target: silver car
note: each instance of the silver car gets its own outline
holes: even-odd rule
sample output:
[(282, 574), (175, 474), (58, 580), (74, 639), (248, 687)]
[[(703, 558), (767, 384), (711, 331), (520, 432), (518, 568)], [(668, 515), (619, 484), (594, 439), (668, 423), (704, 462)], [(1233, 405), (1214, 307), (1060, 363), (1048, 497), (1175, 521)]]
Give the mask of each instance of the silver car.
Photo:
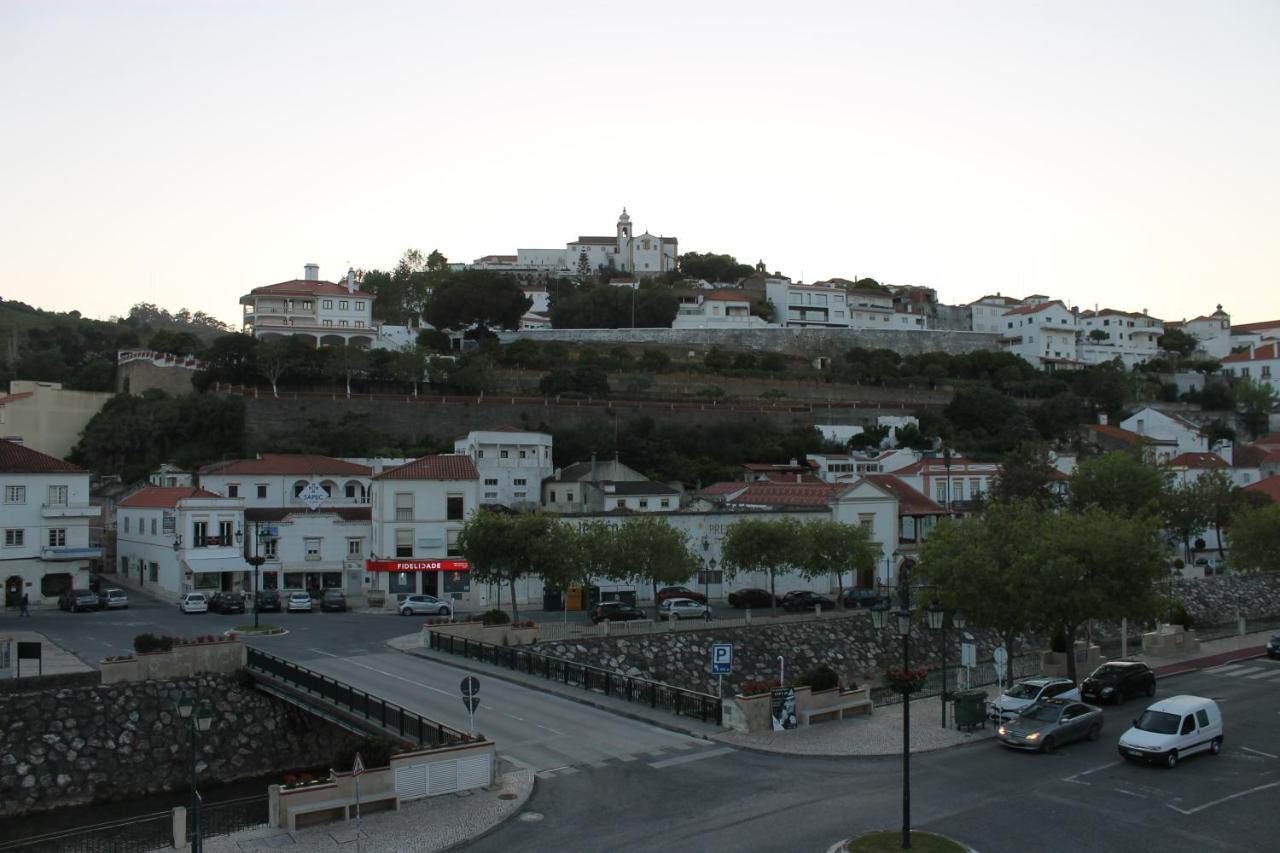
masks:
[(706, 605), (688, 598), (669, 598), (660, 605), (658, 613), (659, 619), (666, 620), (697, 619), (705, 619), (710, 617), (710, 608)]
[(1062, 699), (1046, 699), (1021, 709), (1019, 715), (997, 727), (997, 735), (1002, 744), (1014, 748), (1044, 752), (1050, 752), (1058, 746), (1076, 740), (1098, 740), (1103, 726), (1103, 712), (1098, 708), (1074, 701)]
[(127, 609), (129, 605), (129, 600), (126, 592), (120, 589), (112, 588), (101, 591), (99, 595), (99, 607), (102, 609)]
[(407, 596), (399, 603), (398, 608), (400, 614), (405, 616), (414, 615), (431, 615), (448, 616), (452, 614), (452, 603), (427, 594), (413, 594)]
[(1080, 692), (1074, 683), (1067, 679), (1054, 677), (1033, 677), (1023, 679), (1016, 682), (989, 706), (988, 717), (997, 723), (1009, 720), (1021, 713), (1023, 709), (1036, 702), (1052, 698), (1078, 701), (1082, 700)]

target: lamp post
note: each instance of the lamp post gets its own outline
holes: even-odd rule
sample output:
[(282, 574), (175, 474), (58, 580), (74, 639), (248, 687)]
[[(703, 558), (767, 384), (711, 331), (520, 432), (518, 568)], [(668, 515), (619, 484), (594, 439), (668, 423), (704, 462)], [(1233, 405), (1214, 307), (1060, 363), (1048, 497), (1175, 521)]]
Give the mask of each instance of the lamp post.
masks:
[(192, 853), (202, 853), (202, 840), (199, 820), (201, 799), (197, 787), (198, 734), (209, 731), (213, 721), (213, 713), (203, 701), (197, 705), (193, 698), (184, 693), (174, 703), (180, 717), (191, 722), (191, 820), (189, 833)]
[(259, 611), (257, 595), (258, 589), (260, 568), (265, 561), (265, 557), (259, 554), (259, 543), (261, 539), (260, 522), (255, 520), (254, 524), (253, 549), (253, 554), (246, 557), (246, 562), (253, 567), (253, 585), (252, 589), (253, 595), (252, 602), (254, 617), (254, 626), (255, 630), (259, 628)]
[[(949, 633), (943, 625), (941, 660), (941, 667), (942, 685), (940, 693), (941, 701), (941, 724), (944, 730), (947, 726), (947, 692), (948, 688), (947, 675), (947, 657)], [(967, 623), (965, 618), (960, 612), (954, 612), (951, 618), (951, 626), (959, 630), (964, 628)], [(932, 614), (935, 608), (941, 613), (942, 608), (936, 598), (930, 608), (930, 618), (932, 627)]]
[[(911, 600), (912, 588), (909, 583), (910, 561), (906, 561), (899, 569), (898, 596), (898, 609), (894, 611), (896, 626), (902, 641), (902, 652), (903, 656), (902, 671), (904, 675), (910, 671), (910, 658), (909, 645), (912, 616)], [(903, 773), (902, 833), (902, 849), (910, 849), (910, 699), (911, 689), (904, 684), (902, 691), (903, 701)], [(883, 629), (888, 624), (889, 608), (888, 600), (882, 599), (872, 610), (873, 627)], [(941, 606), (935, 605), (925, 609), (928, 627), (932, 630), (940, 630), (945, 615)], [(925, 589), (929, 587), (918, 587), (915, 589)]]

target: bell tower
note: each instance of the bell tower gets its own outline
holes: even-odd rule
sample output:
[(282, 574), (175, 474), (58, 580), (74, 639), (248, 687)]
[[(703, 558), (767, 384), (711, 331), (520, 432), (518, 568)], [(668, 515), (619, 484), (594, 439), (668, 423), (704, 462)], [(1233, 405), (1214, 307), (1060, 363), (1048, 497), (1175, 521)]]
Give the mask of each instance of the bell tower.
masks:
[(617, 222), (617, 237), (616, 264), (619, 269), (628, 271), (632, 269), (631, 259), (632, 235), (631, 219), (624, 205), (623, 210)]

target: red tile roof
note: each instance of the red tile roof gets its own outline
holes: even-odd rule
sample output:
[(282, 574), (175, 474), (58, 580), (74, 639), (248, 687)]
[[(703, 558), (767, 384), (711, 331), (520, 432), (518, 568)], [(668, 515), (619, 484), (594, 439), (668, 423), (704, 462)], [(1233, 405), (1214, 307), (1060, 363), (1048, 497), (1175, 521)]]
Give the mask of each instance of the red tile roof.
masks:
[(617, 246), (617, 236), (580, 236), (577, 240), (570, 243), (569, 245), (610, 245)]
[(769, 482), (755, 482), (748, 485), (742, 493), (731, 498), (728, 503), (779, 506), (812, 506), (816, 507), (829, 505), (837, 494), (849, 488), (849, 484), (815, 483), (788, 484)]
[(479, 478), (478, 472), (469, 456), (465, 454), (443, 454), (423, 457), (411, 462), (374, 476), (375, 480), (391, 479), (406, 480), (475, 480)]
[(1280, 344), (1272, 342), (1254, 347), (1251, 352), (1247, 350), (1231, 354), (1220, 360), (1225, 363), (1265, 360), (1274, 360), (1280, 357)]
[(892, 493), (898, 500), (898, 516), (935, 515), (948, 515), (947, 511), (923, 494), (892, 474), (866, 474), (866, 479)]
[(1171, 466), (1193, 469), (1202, 469), (1225, 468), (1230, 467), (1224, 458), (1215, 453), (1199, 452), (1186, 452), (1175, 457), (1169, 462)]
[(746, 488), (746, 484), (736, 481), (728, 481), (715, 483), (701, 489), (696, 494), (700, 496), (712, 497), (730, 494)]
[(1086, 424), (1085, 428), (1100, 435), (1135, 445), (1146, 443), (1150, 441), (1149, 437), (1143, 436), (1131, 431), (1110, 425), (1096, 424)]
[(1234, 449), (1232, 461), (1232, 468), (1253, 468), (1261, 465), (1268, 453), (1267, 448), (1257, 445), (1241, 445)]
[(717, 290), (703, 295), (704, 301), (735, 301), (750, 302), (750, 296), (743, 291), (721, 290)]
[(1280, 320), (1274, 320), (1272, 321), (1249, 323), (1233, 325), (1231, 328), (1232, 334), (1239, 334), (1253, 332), (1258, 332), (1272, 330), (1280, 330)]
[(1065, 305), (1059, 300), (1053, 300), (1048, 302), (1031, 305), (1025, 305), (1013, 308), (1005, 312), (1003, 316), (1020, 315), (1026, 315), (1038, 313), (1056, 305), (1065, 309)]
[(357, 289), (353, 292), (349, 291), (345, 285), (327, 281), (294, 279), (289, 281), (255, 288), (250, 293), (254, 295), (298, 295), (302, 296), (331, 295), (372, 298), (370, 294)]
[(34, 392), (27, 391), (3, 396), (0, 396), (0, 404), (4, 404), (13, 402), (33, 396)]
[(0, 440), (0, 472), (20, 474), (71, 473), (86, 473), (83, 469), (68, 462), (8, 440)]
[(1244, 490), (1248, 491), (1261, 493), (1267, 495), (1274, 502), (1280, 502), (1280, 475), (1274, 475), (1244, 487)]
[(369, 476), (373, 473), (371, 467), (317, 454), (289, 454), (265, 453), (258, 458), (234, 460), (214, 463), (200, 468), (199, 474), (228, 475), (322, 475)]
[(204, 489), (189, 487), (161, 487), (149, 486), (124, 499), (117, 505), (121, 508), (174, 508), (180, 500), (191, 498), (227, 500), (225, 497)]

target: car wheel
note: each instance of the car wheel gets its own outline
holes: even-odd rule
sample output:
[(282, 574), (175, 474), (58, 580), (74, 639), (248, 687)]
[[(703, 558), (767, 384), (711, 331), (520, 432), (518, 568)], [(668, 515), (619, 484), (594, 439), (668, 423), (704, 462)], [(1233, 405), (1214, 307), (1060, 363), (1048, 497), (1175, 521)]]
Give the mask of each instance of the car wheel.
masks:
[(411, 608), (402, 608), (400, 612), (401, 616), (407, 616), (411, 615)]
[(1088, 732), (1088, 739), (1091, 741), (1096, 741), (1100, 738), (1101, 728), (1101, 724), (1096, 724), (1091, 726)]
[(1146, 693), (1149, 698), (1155, 696), (1156, 690), (1156, 686), (1154, 680), (1147, 686)]
[(444, 607), (443, 607), (438, 610), (438, 615), (443, 616), (449, 616), (449, 609)]
[(1055, 746), (1055, 741), (1053, 737), (1048, 737), (1042, 742), (1040, 751), (1047, 754), (1052, 752)]
[(1165, 764), (1167, 768), (1171, 769), (1175, 768), (1178, 762), (1178, 753), (1176, 749), (1168, 754), (1165, 760)]
[(1209, 749), (1210, 754), (1214, 755), (1218, 755), (1221, 750), (1222, 738), (1214, 738), (1211, 742)]
[(669, 615), (669, 619), (675, 621), (679, 621), (681, 617), (677, 613), (673, 613)]

